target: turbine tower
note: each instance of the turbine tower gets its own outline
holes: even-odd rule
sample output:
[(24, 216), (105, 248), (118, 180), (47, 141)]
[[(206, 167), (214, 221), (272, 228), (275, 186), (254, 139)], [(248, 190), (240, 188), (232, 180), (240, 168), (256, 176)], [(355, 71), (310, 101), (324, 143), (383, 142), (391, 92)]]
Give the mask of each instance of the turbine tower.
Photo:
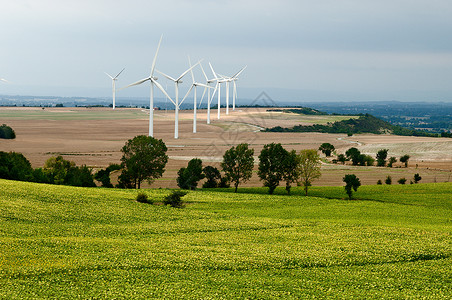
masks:
[(237, 93), (236, 82), (238, 80), (238, 76), (245, 70), (247, 66), (245, 66), (238, 72), (231, 77), (226, 76), (219, 74), (226, 82), (226, 114), (229, 114), (229, 83), (232, 82), (233, 84), (233, 111), (235, 111), (235, 105)]
[[(204, 91), (200, 102), (201, 103), (203, 98), (205, 94), (206, 89), (208, 88), (210, 89), (211, 87), (207, 85), (202, 83), (196, 82), (194, 76), (192, 68), (191, 70), (190, 70), (193, 83), (181, 102), (181, 104), (182, 104), (193, 88), (194, 93), (193, 116), (193, 133), (196, 133), (197, 131), (197, 87), (200, 86), (204, 87)], [(191, 67), (191, 62), (189, 56), (188, 58), (189, 62), (189, 66)]]
[(212, 96), (212, 99), (217, 89), (218, 91), (218, 106), (217, 115), (217, 119), (220, 119), (220, 109), (221, 105), (220, 101), (221, 97), (221, 83), (226, 82), (224, 79), (225, 78), (219, 78), (215, 72), (210, 62), (209, 61), (209, 65), (217, 83), (216, 84), (214, 92)]
[(125, 68), (124, 68), (114, 77), (109, 74), (105, 72), (104, 72), (107, 76), (111, 78), (112, 82), (112, 89), (113, 109), (115, 109), (115, 96), (116, 92), (115, 83), (120, 74), (124, 71)]
[(156, 71), (175, 83), (175, 101), (173, 101), (170, 97), (171, 102), (175, 105), (175, 131), (174, 138), (178, 140), (178, 127), (179, 119), (178, 121), (179, 115), (178, 117), (180, 105), (183, 103), (179, 103), (179, 84), (183, 82), (182, 81), (181, 79), (197, 65), (200, 64), (201, 61), (192, 66), (184, 72), (176, 79), (164, 73), (157, 70)]
[[(211, 103), (213, 99), (214, 93), (211, 97), (210, 89), (213, 88), (209, 85), (212, 83), (217, 81), (217, 79), (216, 78), (210, 79), (209, 80), (201, 64), (200, 66), (203, 74), (206, 80), (206, 82), (209, 87), (208, 91), (207, 108), (207, 124), (209, 124), (211, 123), (210, 116), (210, 109)], [(200, 105), (201, 105), (204, 95), (204, 93), (200, 103)], [(215, 87), (214, 94), (216, 92), (216, 88), (217, 86), (215, 84)]]
[(162, 39), (164, 35), (162, 35), (159, 42), (154, 58), (152, 63), (151, 70), (149, 77), (143, 79), (129, 85), (121, 89), (121, 90), (129, 87), (139, 85), (147, 81), (150, 81), (151, 85), (150, 86), (150, 104), (149, 131), (149, 136), (153, 136), (153, 127), (154, 105), (154, 84), (160, 90), (172, 101), (173, 101), (169, 96), (165, 90), (163, 88), (157, 81), (158, 78), (153, 76), (157, 57)]

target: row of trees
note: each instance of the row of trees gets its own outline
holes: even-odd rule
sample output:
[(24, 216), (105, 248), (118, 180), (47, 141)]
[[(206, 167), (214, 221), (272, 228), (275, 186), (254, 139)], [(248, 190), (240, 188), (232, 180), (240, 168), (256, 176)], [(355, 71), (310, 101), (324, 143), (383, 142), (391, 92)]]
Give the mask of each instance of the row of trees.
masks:
[[(373, 166), (377, 161), (377, 166), (382, 167), (386, 166), (393, 167), (393, 164), (397, 162), (397, 157), (388, 157), (388, 153), (389, 149), (380, 149), (376, 154), (375, 160), (371, 155), (362, 154), (357, 148), (353, 147), (347, 150), (344, 154), (339, 154), (336, 159), (332, 159), (334, 163), (340, 162), (344, 165), (346, 161), (352, 161), (352, 165), (369, 166)], [(319, 148), (320, 151), (326, 155), (324, 156), (330, 157), (335, 149), (334, 145), (327, 143), (323, 143)], [(399, 158), (399, 161), (405, 165), (405, 167), (408, 167), (408, 163), (410, 156), (406, 154)]]
[(45, 163), (43, 168), (39, 168), (33, 169), (30, 163), (26, 157), (20, 153), (12, 152), (0, 152), (0, 178), (23, 181), (28, 181), (41, 183), (58, 184), (77, 186), (93, 187), (96, 186), (93, 180), (92, 171), (91, 169), (85, 166), (78, 167), (73, 162), (66, 160), (61, 156), (53, 157), (49, 158)]
[[(295, 150), (289, 151), (283, 148), (280, 143), (271, 143), (264, 146), (259, 156), (258, 175), (264, 186), (269, 187), (269, 193), (272, 194), (280, 182), (284, 182), (287, 193), (290, 193), (291, 185), (294, 183), (304, 186), (306, 195), (313, 180), (320, 177), (320, 157), (316, 150), (302, 150), (298, 155)], [(179, 187), (186, 189), (195, 189), (199, 181), (205, 177), (207, 180), (202, 187), (226, 187), (231, 183), (234, 187), (236, 192), (240, 184), (249, 180), (252, 176), (254, 165), (254, 149), (250, 149), (248, 144), (244, 143), (232, 147), (224, 153), (221, 165), (224, 176), (222, 177), (220, 171), (214, 167), (210, 166), (203, 168), (201, 160), (197, 158), (190, 160), (186, 168), (181, 168), (178, 172), (177, 183)]]

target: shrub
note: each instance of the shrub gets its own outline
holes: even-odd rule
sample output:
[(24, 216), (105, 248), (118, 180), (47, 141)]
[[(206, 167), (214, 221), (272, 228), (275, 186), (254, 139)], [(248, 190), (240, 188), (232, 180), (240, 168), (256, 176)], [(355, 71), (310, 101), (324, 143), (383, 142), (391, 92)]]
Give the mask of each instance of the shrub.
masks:
[(391, 185), (392, 184), (392, 180), (391, 176), (388, 175), (385, 180), (385, 182), (387, 185)]
[(351, 201), (352, 197), (352, 190), (354, 190), (356, 192), (359, 186), (361, 186), (361, 183), (358, 177), (355, 176), (357, 175), (351, 174), (346, 174), (343, 178), (343, 180), (346, 184), (344, 188)]
[(423, 178), (418, 174), (420, 173), (416, 173), (414, 176), (414, 183), (418, 184), (417, 183)]
[(183, 207), (183, 202), (181, 198), (187, 194), (187, 192), (178, 190), (174, 191), (169, 195), (165, 197), (163, 202), (165, 206), (166, 205), (170, 205), (172, 207), (179, 208)]
[(398, 181), (398, 183), (403, 185), (404, 184), (406, 183), (407, 179), (405, 178), (400, 178)]
[(382, 185), (382, 180), (379, 179), (377, 182), (377, 185)]
[(151, 203), (148, 198), (147, 194), (146, 194), (142, 192), (141, 192), (137, 194), (136, 201), (142, 203)]
[(16, 136), (14, 130), (10, 127), (5, 124), (2, 124), (0, 127), (0, 138), (7, 139), (14, 139)]

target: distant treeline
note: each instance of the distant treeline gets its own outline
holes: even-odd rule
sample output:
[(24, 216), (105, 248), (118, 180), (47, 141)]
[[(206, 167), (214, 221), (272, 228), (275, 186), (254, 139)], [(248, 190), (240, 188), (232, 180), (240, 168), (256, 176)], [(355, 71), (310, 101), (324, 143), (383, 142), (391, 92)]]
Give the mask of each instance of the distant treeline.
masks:
[(442, 137), (450, 137), (451, 134), (446, 132), (441, 134), (431, 133), (425, 131), (409, 129), (399, 126), (391, 124), (369, 114), (360, 114), (358, 118), (339, 121), (331, 123), (330, 122), (325, 125), (318, 124), (310, 125), (297, 125), (291, 128), (285, 128), (278, 126), (265, 129), (266, 132), (309, 132), (332, 133), (339, 133), (352, 134), (367, 133), (380, 134), (389, 133), (397, 135), (408, 136)]
[(310, 115), (328, 115), (328, 113), (314, 109), (306, 107), (298, 107), (300, 108), (284, 109), (269, 109), (266, 111), (287, 112), (299, 114)]
[(0, 138), (5, 139), (14, 139), (16, 136), (14, 130), (10, 127), (5, 124), (2, 124), (0, 127)]

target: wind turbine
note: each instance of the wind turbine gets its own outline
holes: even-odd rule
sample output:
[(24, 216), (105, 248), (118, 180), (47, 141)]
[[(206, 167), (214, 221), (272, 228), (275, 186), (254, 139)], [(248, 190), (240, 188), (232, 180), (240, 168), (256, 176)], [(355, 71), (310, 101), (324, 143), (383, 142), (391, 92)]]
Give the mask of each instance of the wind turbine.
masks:
[[(207, 85), (202, 83), (196, 82), (194, 76), (193, 71), (194, 70), (190, 69), (192, 80), (193, 82), (189, 90), (188, 90), (181, 103), (182, 104), (193, 88), (194, 93), (194, 97), (193, 114), (194, 114), (193, 119), (193, 133), (197, 133), (196, 125), (197, 127), (197, 87), (200, 86), (204, 87), (204, 91), (201, 99), (201, 103), (205, 93), (206, 89), (208, 88), (210, 89), (211, 87)], [(189, 62), (189, 66), (191, 67), (191, 62), (189, 56), (188, 58)]]
[[(201, 64), (200, 66), (203, 74), (206, 80), (206, 82), (209, 87), (208, 91), (207, 108), (207, 124), (210, 124), (211, 120), (210, 119), (210, 106), (213, 99), (213, 97), (216, 91), (217, 85), (216, 83), (215, 88), (215, 89), (213, 94), (211, 98), (210, 88), (213, 88), (209, 85), (212, 83), (217, 81), (216, 77), (212, 79), (208, 79), (206, 74)], [(201, 105), (204, 95), (205, 91), (204, 91), (200, 104)]]
[(184, 72), (176, 79), (164, 73), (157, 70), (156, 71), (175, 83), (175, 101), (173, 101), (170, 97), (171, 102), (175, 105), (175, 131), (174, 138), (178, 140), (178, 124), (179, 120), (178, 119), (179, 110), (181, 103), (183, 102), (179, 103), (179, 84), (182, 83), (182, 78), (196, 66), (202, 61), (197, 61), (199, 62), (192, 66)]
[(216, 91), (218, 88), (218, 104), (217, 119), (220, 119), (220, 101), (221, 87), (221, 83), (226, 82), (224, 78), (219, 78), (215, 72), (210, 62), (209, 61), (209, 65), (217, 83), (216, 84), (214, 92), (212, 96), (212, 98), (213, 98)]
[(150, 103), (149, 132), (149, 136), (153, 136), (153, 126), (154, 104), (154, 89), (153, 91), (154, 85), (159, 89), (172, 101), (173, 101), (169, 96), (165, 90), (163, 88), (157, 81), (158, 78), (153, 76), (157, 57), (162, 39), (163, 35), (162, 35), (159, 42), (154, 58), (152, 63), (151, 70), (149, 77), (143, 79), (129, 85), (121, 89), (121, 90), (129, 87), (139, 85), (147, 81), (150, 81), (151, 85), (150, 86)]
[(114, 77), (105, 72), (104, 73), (109, 77), (112, 79), (112, 91), (113, 97), (112, 95), (113, 103), (113, 109), (115, 109), (115, 96), (116, 92), (115, 83), (116, 82), (119, 75), (123, 72), (125, 68), (124, 68)]
[(226, 114), (230, 113), (229, 112), (229, 83), (232, 82), (233, 84), (233, 111), (235, 111), (235, 104), (237, 95), (237, 91), (236, 82), (238, 80), (238, 76), (248, 67), (246, 66), (245, 66), (238, 72), (231, 77), (226, 76), (219, 74), (218, 75), (222, 76), (226, 81)]

